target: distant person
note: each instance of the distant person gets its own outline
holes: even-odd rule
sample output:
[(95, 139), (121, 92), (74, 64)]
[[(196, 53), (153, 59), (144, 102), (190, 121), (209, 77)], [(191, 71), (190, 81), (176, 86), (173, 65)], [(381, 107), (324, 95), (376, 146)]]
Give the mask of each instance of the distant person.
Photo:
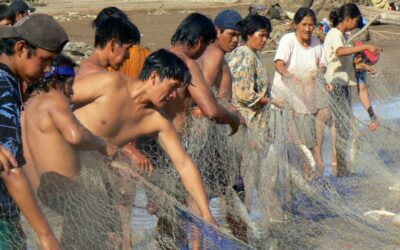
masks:
[[(43, 75), (45, 68), (50, 66), (53, 60), (60, 52), (68, 41), (67, 35), (63, 28), (50, 16), (43, 14), (30, 15), (25, 22), (16, 27), (0, 26), (0, 80), (1, 86), (0, 111), (0, 144), (13, 154), (11, 155), (16, 158), (16, 162), (7, 157), (12, 164), (12, 168), (2, 172), (2, 177), (0, 181), (1, 189), (1, 203), (0, 208), (2, 216), (0, 221), (2, 226), (0, 249), (26, 249), (25, 237), (21, 227), (19, 208), (38, 235), (40, 246), (44, 249), (60, 249), (52, 231), (47, 221), (39, 207), (30, 185), (21, 167), (25, 164), (22, 145), (21, 124), (20, 120), (22, 107), (21, 82), (25, 81), (28, 85), (34, 83)], [(7, 166), (7, 161), (2, 161), (3, 168)], [(2, 150), (2, 156), (7, 156), (6, 150)]]
[(15, 13), (8, 5), (4, 4), (0, 4), (0, 25), (3, 25), (10, 26), (14, 25), (16, 17)]
[[(321, 152), (317, 152), (317, 138), (316, 123), (319, 121), (316, 118), (319, 108), (328, 108), (328, 103), (323, 107), (318, 107), (317, 92), (321, 91), (325, 88), (329, 91), (333, 91), (333, 86), (329, 85), (324, 86), (325, 82), (319, 81), (318, 75), (322, 74), (326, 69), (326, 62), (324, 53), (318, 38), (312, 35), (317, 21), (315, 13), (310, 8), (300, 8), (295, 14), (294, 18), (295, 32), (289, 33), (283, 36), (280, 41), (277, 52), (274, 59), (276, 72), (272, 89), (272, 96), (284, 98), (293, 110), (292, 112), (296, 139), (314, 153), (314, 156), (317, 160), (318, 172), (313, 174), (319, 175), (323, 174), (324, 165), (320, 156)], [(305, 169), (305, 176), (311, 177), (310, 161), (304, 155)], [(324, 124), (321, 130), (319, 133), (323, 133)]]
[(272, 31), (272, 26), (268, 18), (257, 14), (250, 14), (243, 19), (241, 36), (245, 44), (240, 46), (231, 53), (228, 60), (229, 65), (232, 72), (233, 82), (233, 103), (238, 109), (243, 116), (248, 127), (244, 132), (248, 134), (249, 143), (244, 146), (251, 151), (258, 150), (260, 157), (257, 159), (251, 158), (250, 154), (243, 153), (243, 160), (241, 168), (241, 174), (243, 175), (244, 187), (246, 191), (245, 204), (248, 209), (252, 206), (253, 190), (256, 189), (266, 210), (265, 216), (266, 220), (282, 220), (282, 210), (279, 202), (279, 198), (275, 192), (278, 178), (277, 173), (278, 169), (270, 169), (271, 164), (263, 164), (262, 158), (266, 158), (261, 153), (261, 149), (268, 146), (267, 135), (269, 106), (272, 104), (280, 106), (283, 102), (278, 98), (272, 99), (269, 92), (270, 80), (267, 71), (258, 53), (265, 47)]
[[(357, 86), (359, 97), (362, 104), (369, 116), (370, 120), (369, 129), (374, 132), (378, 127), (378, 119), (371, 104), (371, 103), (367, 87), (367, 74), (370, 73), (374, 74), (377, 71), (372, 67), (378, 61), (379, 57), (373, 54), (367, 50), (368, 51), (363, 51), (355, 54), (354, 57), (355, 71), (356, 69)], [(356, 41), (354, 46), (361, 46), (364, 44), (360, 41)]]
[[(231, 105), (232, 93), (232, 77), (230, 68), (225, 58), (225, 54), (233, 51), (239, 45), (242, 16), (235, 10), (226, 9), (218, 13), (214, 20), (215, 29), (217, 34), (217, 40), (209, 45), (198, 61), (209, 89), (213, 92), (218, 99), (227, 105)], [(238, 168), (236, 164), (231, 164), (230, 158), (234, 157), (230, 148), (234, 148), (228, 140), (228, 135), (218, 135), (224, 132), (223, 128), (219, 129), (218, 125), (209, 124), (208, 128), (202, 137), (206, 140), (218, 140), (213, 143), (207, 143), (202, 150), (206, 156), (201, 161), (205, 169), (203, 178), (205, 178), (206, 186), (213, 186), (213, 193), (209, 198), (219, 197), (221, 202), (220, 208), (226, 207), (226, 193), (225, 188), (234, 186), (234, 182), (238, 175)], [(229, 225), (230, 229), (235, 236), (246, 242), (247, 242), (247, 234), (245, 228), (244, 223), (240, 221), (235, 221), (228, 211), (225, 211), (226, 215), (225, 220)], [(203, 118), (204, 117), (198, 107), (193, 111), (195, 119)]]
[(206, 81), (209, 87), (216, 92), (218, 97), (230, 101), (232, 97), (232, 81), (231, 72), (228, 64), (224, 57), (226, 53), (230, 53), (238, 46), (240, 37), (240, 23), (243, 19), (239, 13), (233, 10), (228, 9), (220, 12), (215, 18), (214, 23), (217, 34), (217, 38), (215, 42), (209, 45), (203, 54), (198, 60), (202, 69)]
[[(129, 50), (129, 55), (130, 53), (129, 59), (125, 60), (124, 64), (120, 67), (119, 71), (131, 77), (138, 78), (144, 62), (147, 57), (151, 53), (150, 49), (140, 45), (141, 40), (141, 36), (140, 32), (136, 26), (135, 29), (135, 43)], [(93, 21), (92, 25), (95, 29), (99, 28), (101, 23), (105, 20), (110, 17), (120, 18), (129, 20), (128, 16), (121, 10), (115, 7), (107, 7), (100, 11), (95, 20)], [(110, 66), (108, 70), (113, 70)]]
[(348, 43), (345, 33), (353, 30), (359, 26), (361, 15), (359, 8), (354, 4), (350, 3), (341, 6), (341, 7), (331, 12), (329, 17), (332, 23), (332, 28), (327, 34), (324, 43), (324, 50), (327, 61), (327, 69), (325, 76), (327, 83), (334, 85), (334, 90), (332, 94), (333, 102), (331, 106), (335, 120), (335, 125), (337, 133), (336, 139), (337, 151), (337, 168), (332, 172), (336, 176), (344, 176), (350, 174), (347, 167), (346, 156), (347, 146), (351, 128), (351, 114), (352, 116), (351, 104), (350, 85), (356, 85), (356, 79), (354, 67), (353, 55), (364, 50), (368, 50), (374, 54), (379, 54), (382, 50), (374, 45), (365, 45), (353, 47)]
[(25, 17), (34, 12), (35, 12), (36, 9), (32, 7), (29, 7), (27, 3), (23, 0), (14, 0), (10, 5), (10, 9), (14, 11), (15, 15), (15, 23), (19, 22), (21, 19)]
[(137, 28), (128, 19), (124, 18), (111, 16), (96, 24), (94, 48), (93, 52), (87, 60), (81, 62), (79, 71), (76, 78), (78, 79), (89, 74), (101, 71), (106, 71), (109, 66), (114, 70), (119, 70), (125, 60), (129, 58), (129, 50), (133, 45), (138, 43), (139, 39)]

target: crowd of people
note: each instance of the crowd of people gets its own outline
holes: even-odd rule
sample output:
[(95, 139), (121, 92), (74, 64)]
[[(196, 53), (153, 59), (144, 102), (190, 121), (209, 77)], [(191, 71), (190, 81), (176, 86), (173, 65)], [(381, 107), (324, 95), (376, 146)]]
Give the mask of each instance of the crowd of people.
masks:
[[(144, 175), (156, 173), (160, 176), (154, 183), (169, 194), (168, 185), (162, 185), (162, 175), (170, 170), (156, 164), (153, 158), (154, 148), (147, 154), (145, 144), (160, 148), (155, 152), (172, 163), (188, 195), (183, 201), (196, 214), (209, 223), (217, 225), (209, 207), (209, 198), (225, 196), (227, 186), (236, 184), (222, 178), (227, 170), (217, 161), (225, 149), (219, 148), (212, 151), (217, 162), (198, 163), (193, 157), (191, 147), (183, 138), (190, 137), (192, 120), (203, 118), (214, 124), (230, 125), (230, 134), (240, 138), (231, 142), (258, 152), (258, 159), (241, 154), (238, 180), (243, 179), (245, 193), (244, 204), (250, 209), (255, 188), (261, 198), (267, 222), (285, 220), (285, 212), (277, 188), (279, 167), (287, 149), (282, 142), (286, 138), (301, 149), (301, 154), (304, 159), (304, 178), (323, 176), (325, 165), (322, 155), (325, 125), (331, 128), (333, 155), (333, 174), (340, 177), (348, 174), (346, 145), (336, 146), (336, 142), (347, 143), (352, 127), (350, 85), (358, 86), (360, 98), (371, 119), (370, 129), (374, 131), (379, 126), (366, 89), (366, 72), (374, 72), (372, 65), (381, 51), (378, 46), (361, 44), (352, 45), (348, 39), (349, 32), (362, 26), (361, 12), (355, 4), (345, 4), (330, 14), (332, 28), (322, 40), (315, 35), (317, 22), (316, 14), (309, 8), (298, 8), (293, 21), (294, 32), (286, 34), (281, 38), (274, 60), (275, 72), (273, 80), (268, 74), (259, 53), (266, 45), (273, 29), (269, 18), (252, 13), (243, 18), (238, 11), (228, 9), (219, 13), (214, 20), (200, 13), (192, 13), (182, 21), (171, 38), (171, 48), (153, 51), (140, 45), (141, 37), (139, 30), (122, 10), (111, 6), (102, 10), (93, 22), (95, 33), (94, 51), (79, 65), (61, 52), (69, 37), (63, 27), (49, 15), (36, 13), (23, 0), (16, 0), (10, 5), (0, 5), (0, 163), (2, 171), (1, 188), (0, 249), (25, 249), (26, 242), (21, 223), (20, 212), (24, 215), (37, 234), (42, 249), (60, 249), (74, 241), (75, 249), (99, 249), (96, 242), (87, 242), (86, 234), (73, 238), (57, 240), (36, 199), (51, 208), (55, 197), (60, 198), (60, 192), (74, 192), (84, 163), (79, 151), (96, 151), (112, 160), (120, 149), (131, 159), (134, 166)], [(110, 179), (104, 181), (113, 186), (109, 192), (117, 204), (121, 225), (116, 231), (122, 236), (121, 247), (132, 249), (130, 236), (133, 196), (121, 195), (120, 189), (134, 189), (134, 183), (122, 184), (121, 175), (112, 170)], [(193, 230), (191, 247), (201, 249), (200, 232)], [(247, 238), (232, 226), (231, 231), (245, 242)], [(258, 167), (249, 169), (248, 161), (256, 161)], [(110, 163), (106, 163), (95, 168), (107, 169)], [(81, 228), (70, 226), (69, 230), (80, 232)], [(154, 206), (148, 205), (148, 211), (157, 210)]]

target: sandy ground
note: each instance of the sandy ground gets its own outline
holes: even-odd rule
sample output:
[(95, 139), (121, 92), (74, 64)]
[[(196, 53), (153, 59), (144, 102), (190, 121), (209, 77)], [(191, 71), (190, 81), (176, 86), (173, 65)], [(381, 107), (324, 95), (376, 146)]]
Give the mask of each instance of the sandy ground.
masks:
[[(55, 0), (49, 3), (44, 7), (37, 7), (38, 11), (47, 13), (58, 16), (67, 17), (59, 22), (64, 26), (68, 33), (71, 41), (84, 42), (92, 46), (94, 34), (90, 24), (96, 14), (103, 8), (109, 6), (116, 6), (127, 12), (130, 18), (139, 28), (143, 35), (142, 40), (142, 44), (152, 49), (163, 48), (168, 48), (170, 45), (170, 38), (182, 19), (186, 17), (189, 13), (196, 11), (203, 13), (213, 18), (220, 11), (225, 8), (230, 8), (238, 10), (243, 16), (247, 15), (249, 4), (244, 1), (227, 1), (221, 0), (217, 2), (212, 0), (202, 1), (168, 0), (161, 3), (155, 0), (140, 0), (142, 1), (128, 0), (123, 1), (111, 0), (82, 1), (74, 0), (67, 1)], [(398, 83), (397, 70), (400, 65), (400, 58), (399, 47), (397, 46), (400, 35), (400, 26), (388, 25), (371, 26), (371, 42), (379, 45), (383, 48), (384, 52), (383, 56), (384, 62), (379, 68), (381, 75), (385, 75), (384, 82), (391, 83)], [(273, 53), (262, 55), (270, 76), (273, 76)], [(326, 16), (328, 12), (322, 10), (320, 17)], [(298, 6), (292, 5), (288, 7), (294, 11)]]

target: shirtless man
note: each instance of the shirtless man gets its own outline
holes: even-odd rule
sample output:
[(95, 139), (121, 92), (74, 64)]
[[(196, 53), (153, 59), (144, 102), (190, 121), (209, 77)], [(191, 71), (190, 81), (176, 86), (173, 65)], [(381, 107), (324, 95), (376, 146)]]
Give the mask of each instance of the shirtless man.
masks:
[(96, 28), (95, 35), (94, 50), (89, 58), (81, 63), (79, 72), (78, 72), (76, 80), (89, 74), (101, 71), (106, 71), (109, 66), (116, 71), (122, 66), (125, 60), (129, 58), (129, 49), (140, 40), (140, 34), (134, 24), (133, 24), (127, 19), (114, 16), (110, 16), (102, 21), (95, 22), (94, 24)]
[(187, 67), (182, 60), (166, 50), (161, 49), (150, 55), (146, 60), (142, 71), (138, 80), (129, 78), (118, 72), (101, 72), (89, 75), (81, 79), (74, 84), (74, 95), (72, 99), (72, 103), (88, 103), (74, 112), (80, 122), (91, 131), (114, 144), (122, 147), (132, 140), (142, 136), (151, 135), (158, 135), (161, 146), (169, 157), (180, 176), (183, 184), (200, 209), (200, 216), (210, 223), (215, 223), (210, 211), (200, 174), (195, 165), (183, 148), (173, 126), (167, 118), (159, 111), (176, 98), (178, 90), (191, 82), (191, 77)]
[(228, 111), (225, 107), (219, 104), (211, 93), (200, 67), (196, 61), (204, 52), (211, 42), (213, 42), (216, 38), (215, 28), (211, 20), (207, 17), (198, 13), (193, 13), (184, 19), (178, 27), (171, 39), (172, 46), (170, 50), (184, 61), (188, 67), (192, 76), (191, 84), (184, 88), (178, 89), (177, 93), (177, 97), (166, 105), (165, 109), (168, 115), (173, 119), (173, 123), (178, 132), (185, 132), (185, 123), (189, 117), (189, 112), (193, 105), (197, 104), (203, 115), (208, 118), (215, 121), (220, 124), (228, 124), (232, 127), (231, 135), (236, 133), (240, 124), (239, 116), (233, 112)]
[[(208, 87), (216, 92), (219, 98), (225, 103), (230, 103), (232, 96), (232, 80), (231, 71), (228, 64), (225, 59), (225, 54), (231, 52), (238, 46), (240, 34), (240, 22), (243, 20), (240, 14), (236, 11), (227, 9), (219, 13), (215, 18), (214, 23), (217, 36), (217, 40), (213, 43), (209, 45), (203, 54), (198, 60)], [(242, 221), (238, 221), (227, 211), (226, 220), (232, 233), (238, 238), (247, 243), (247, 236), (246, 227)], [(223, 161), (217, 165), (221, 170), (220, 175), (228, 177), (232, 171), (231, 167), (225, 163)], [(221, 150), (227, 150), (231, 145), (224, 141), (226, 147), (214, 149), (212, 152), (216, 152), (219, 157), (225, 153)], [(219, 196), (221, 203), (227, 202), (224, 196), (220, 192)], [(202, 114), (198, 108), (193, 113), (200, 118)], [(220, 206), (226, 208), (226, 203)]]
[(214, 21), (214, 23), (217, 35), (217, 40), (209, 46), (207, 48), (203, 55), (198, 60), (203, 71), (204, 77), (209, 87), (218, 90), (219, 96), (227, 101), (230, 101), (232, 94), (232, 81), (230, 69), (224, 57), (225, 54), (231, 52), (238, 46), (240, 31), (239, 22), (243, 20), (238, 12), (231, 10), (224, 10), (217, 15)]
[[(94, 135), (80, 124), (71, 111), (69, 98), (72, 94), (71, 88), (74, 77), (74, 68), (75, 64), (70, 58), (60, 55), (55, 60), (50, 71), (37, 83), (28, 87), (32, 97), (26, 103), (22, 121), (24, 152), (27, 163), (24, 168), (30, 181), (42, 202), (63, 216), (63, 233), (61, 239), (61, 245), (65, 248), (75, 248), (90, 247), (94, 249), (101, 249), (102, 243), (95, 240), (98, 232), (94, 231), (95, 227), (92, 222), (81, 219), (94, 212), (78, 210), (78, 207), (84, 207), (83, 204), (93, 203), (84, 197), (83, 191), (79, 186), (77, 180), (80, 167), (80, 162), (77, 150), (97, 150), (106, 155), (111, 156), (116, 153), (116, 147)], [(80, 218), (74, 218), (73, 211), (79, 211)], [(72, 196), (75, 200), (80, 196), (80, 202), (73, 201)]]

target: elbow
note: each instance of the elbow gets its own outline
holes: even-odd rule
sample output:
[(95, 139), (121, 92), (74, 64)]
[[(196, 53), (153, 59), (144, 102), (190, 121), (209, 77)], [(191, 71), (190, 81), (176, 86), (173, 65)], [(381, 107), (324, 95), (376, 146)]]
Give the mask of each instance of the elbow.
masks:
[(68, 143), (72, 145), (77, 146), (81, 144), (83, 140), (83, 135), (78, 129), (76, 130), (70, 131), (66, 136), (65, 134), (65, 138)]

